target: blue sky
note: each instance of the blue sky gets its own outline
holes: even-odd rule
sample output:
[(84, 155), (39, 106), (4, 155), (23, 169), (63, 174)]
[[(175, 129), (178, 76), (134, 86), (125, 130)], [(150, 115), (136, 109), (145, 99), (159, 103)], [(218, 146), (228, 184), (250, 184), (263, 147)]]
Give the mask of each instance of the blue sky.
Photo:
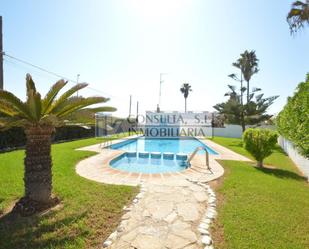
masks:
[[(133, 94), (133, 107), (134, 113), (137, 99), (140, 103), (140, 112), (155, 109), (158, 99), (160, 72), (168, 73), (162, 86), (162, 108), (166, 110), (184, 110), (184, 101), (179, 89), (182, 82), (189, 82), (193, 89), (188, 98), (188, 110), (212, 110), (213, 105), (224, 100), (224, 94), (227, 89), (226, 85), (232, 83), (226, 75), (237, 72), (231, 65), (245, 49), (255, 50), (260, 62), (260, 71), (252, 80), (252, 85), (262, 88), (266, 95), (281, 95), (270, 109), (271, 114), (280, 111), (286, 101), (287, 96), (291, 95), (299, 82), (303, 80), (309, 69), (309, 35), (306, 29), (294, 37), (290, 36), (288, 25), (285, 19), (292, 1), (288, 0), (232, 0), (213, 1), (205, 0), (157, 0), (153, 1), (141, 0), (56, 0), (50, 1), (28, 0), (2, 0), (0, 4), (0, 13), (3, 17), (4, 27), (4, 51), (19, 58), (26, 60), (74, 80), (79, 73), (81, 81), (89, 82), (91, 87), (101, 91), (90, 89), (84, 91), (82, 95), (104, 95), (112, 99), (108, 104), (118, 108), (117, 116), (128, 115), (129, 94)], [(25, 82), (24, 78), (27, 72), (32, 74), (39, 90), (44, 94), (57, 78), (5, 57), (4, 68), (5, 72), (5, 88), (24, 99)]]

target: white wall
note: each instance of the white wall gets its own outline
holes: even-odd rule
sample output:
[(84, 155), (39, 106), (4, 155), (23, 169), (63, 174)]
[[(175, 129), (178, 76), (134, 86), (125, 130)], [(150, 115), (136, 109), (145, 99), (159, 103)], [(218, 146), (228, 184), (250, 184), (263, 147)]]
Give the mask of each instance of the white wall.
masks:
[[(214, 136), (224, 137), (237, 138), (241, 138), (242, 136), (242, 129), (240, 125), (230, 125), (226, 124), (224, 128), (214, 128)], [(203, 129), (205, 135), (211, 137), (212, 135), (212, 128), (210, 127), (208, 127)]]
[(291, 159), (298, 167), (304, 174), (309, 180), (309, 159), (307, 159), (298, 153), (298, 152), (293, 143), (281, 136), (278, 138), (278, 142), (279, 144), (282, 148), (288, 155)]
[[(224, 137), (237, 138), (242, 138), (242, 127), (239, 125), (227, 124), (226, 123), (225, 128), (215, 128), (214, 131), (214, 136)], [(259, 126), (255, 128), (275, 129), (274, 128), (274, 126), (269, 125), (265, 125), (263, 126)], [(207, 136), (211, 136), (211, 128), (207, 128)], [(253, 126), (247, 125), (246, 128), (255, 127)]]

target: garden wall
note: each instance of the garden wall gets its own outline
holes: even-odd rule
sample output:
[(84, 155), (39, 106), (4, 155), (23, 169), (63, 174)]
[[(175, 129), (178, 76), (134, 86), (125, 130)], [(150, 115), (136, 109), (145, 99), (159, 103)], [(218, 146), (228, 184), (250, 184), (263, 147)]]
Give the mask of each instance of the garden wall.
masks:
[[(226, 124), (224, 128), (214, 128), (214, 136), (223, 137), (238, 138), (242, 138), (242, 128), (240, 125)], [(245, 127), (248, 128), (255, 128), (253, 127), (264, 129), (274, 129), (276, 128), (272, 125), (267, 125), (257, 126), (251, 126), (249, 125)], [(212, 134), (212, 128), (210, 127), (208, 128), (207, 126), (206, 130), (206, 134), (207, 136), (211, 136)]]
[(309, 180), (309, 159), (307, 159), (298, 153), (298, 152), (293, 143), (281, 136), (278, 138), (278, 142), (279, 144), (282, 148), (288, 155), (291, 159), (298, 167), (304, 174)]
[[(228, 124), (223, 128), (217, 128), (219, 127), (214, 128), (214, 136), (223, 137), (237, 138), (241, 138), (242, 136), (242, 129), (240, 125), (234, 125)], [(205, 136), (211, 137), (212, 135), (212, 127), (205, 127), (207, 128), (203, 128), (203, 133), (204, 131)]]
[(240, 125), (236, 125), (228, 124), (230, 125), (225, 125), (225, 128), (214, 128), (214, 136), (224, 137), (237, 138), (241, 138), (242, 136), (242, 127)]

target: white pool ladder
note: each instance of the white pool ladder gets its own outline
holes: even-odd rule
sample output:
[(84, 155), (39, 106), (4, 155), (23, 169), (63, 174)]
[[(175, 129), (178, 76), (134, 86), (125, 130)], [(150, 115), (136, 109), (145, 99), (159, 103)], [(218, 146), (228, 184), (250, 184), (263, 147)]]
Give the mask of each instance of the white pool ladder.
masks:
[(108, 146), (112, 145), (112, 140), (111, 139), (107, 139), (103, 141), (102, 141), (99, 146), (99, 148), (103, 149), (104, 148)]
[(188, 165), (189, 165), (189, 164), (194, 157), (200, 150), (204, 150), (205, 152), (206, 165), (208, 170), (213, 174), (213, 173), (210, 167), (209, 162), (209, 154), (206, 148), (202, 146), (200, 146), (196, 148), (187, 161)]

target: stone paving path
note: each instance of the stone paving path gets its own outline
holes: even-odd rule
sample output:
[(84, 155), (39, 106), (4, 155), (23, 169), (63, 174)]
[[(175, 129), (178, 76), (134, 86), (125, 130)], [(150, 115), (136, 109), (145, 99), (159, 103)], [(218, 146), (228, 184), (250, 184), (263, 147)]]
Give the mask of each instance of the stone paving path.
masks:
[(128, 212), (122, 218), (122, 220), (116, 231), (110, 235), (108, 239), (103, 243), (103, 247), (111, 249), (212, 249), (211, 240), (208, 229), (209, 223), (215, 216), (215, 195), (205, 183), (218, 178), (223, 175), (224, 171), (220, 164), (216, 161), (217, 159), (240, 160), (250, 160), (217, 144), (209, 140), (202, 140), (208, 145), (219, 153), (218, 155), (210, 155), (210, 165), (212, 172), (209, 172), (206, 167), (205, 156), (197, 155), (193, 159), (189, 168), (180, 172), (155, 174), (130, 173), (116, 170), (110, 167), (110, 161), (124, 152), (120, 151), (107, 149), (101, 149), (98, 145), (94, 145), (82, 148), (80, 150), (88, 150), (98, 152), (99, 154), (81, 161), (76, 165), (76, 172), (83, 177), (99, 182), (110, 184), (114, 184), (137, 185), (142, 184), (141, 193), (139, 193), (131, 206), (124, 209)]
[(132, 205), (124, 216), (116, 234), (117, 238), (113, 244), (107, 248), (114, 249), (159, 249), (164, 248), (169, 249), (194, 249), (203, 248), (200, 234), (198, 227), (202, 219), (206, 209), (208, 196), (205, 188), (187, 180), (169, 180), (150, 184), (144, 183), (140, 194), (138, 203)]

